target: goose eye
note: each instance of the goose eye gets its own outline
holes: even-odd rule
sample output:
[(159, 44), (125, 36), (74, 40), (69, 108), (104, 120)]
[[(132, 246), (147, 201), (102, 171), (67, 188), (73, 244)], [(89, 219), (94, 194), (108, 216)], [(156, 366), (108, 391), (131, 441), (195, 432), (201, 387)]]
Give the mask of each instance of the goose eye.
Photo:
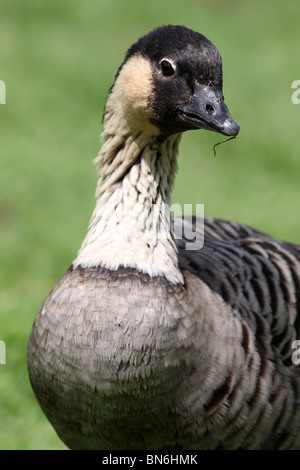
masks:
[(170, 76), (174, 75), (175, 71), (174, 67), (171, 62), (165, 59), (162, 59), (160, 63), (161, 71), (164, 76)]

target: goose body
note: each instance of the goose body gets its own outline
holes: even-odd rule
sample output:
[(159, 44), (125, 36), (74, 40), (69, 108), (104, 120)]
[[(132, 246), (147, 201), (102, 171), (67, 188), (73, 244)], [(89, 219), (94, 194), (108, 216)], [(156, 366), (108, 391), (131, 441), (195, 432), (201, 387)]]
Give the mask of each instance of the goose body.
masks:
[[(28, 365), (30, 380), (39, 403), (61, 439), (73, 449), (300, 449), (300, 371), (292, 361), (293, 343), (300, 335), (300, 247), (276, 240), (245, 225), (209, 218), (204, 219), (204, 233), (194, 217), (175, 220), (173, 229), (168, 211), (172, 187), (177, 167), (177, 154), (182, 131), (200, 128), (236, 136), (240, 128), (230, 115), (222, 97), (222, 64), (218, 51), (205, 37), (182, 26), (166, 26), (157, 29), (140, 39), (130, 48), (111, 88), (104, 114), (103, 145), (96, 162), (100, 166), (95, 208), (87, 235), (71, 267), (48, 295), (38, 313), (29, 338)], [(176, 228), (183, 225), (205, 240), (202, 249), (188, 249), (184, 229), (182, 239), (175, 239)]]

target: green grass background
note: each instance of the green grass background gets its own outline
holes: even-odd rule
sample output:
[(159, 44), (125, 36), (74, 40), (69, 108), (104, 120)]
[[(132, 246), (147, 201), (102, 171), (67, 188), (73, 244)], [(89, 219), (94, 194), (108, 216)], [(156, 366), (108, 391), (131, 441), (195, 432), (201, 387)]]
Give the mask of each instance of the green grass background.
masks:
[(229, 110), (242, 127), (238, 138), (217, 148), (217, 157), (213, 157), (213, 145), (223, 137), (206, 131), (188, 133), (183, 136), (173, 202), (186, 203), (205, 203), (205, 214), (247, 223), (274, 236), (294, 242), (300, 241), (299, 200), (300, 155), (299, 143), (300, 105), (292, 105), (292, 81), (300, 79), (299, 36), (300, 4), (298, 0), (225, 0), (153, 0), (149, 1), (107, 0), (0, 0), (0, 79), (6, 82), (6, 104), (0, 106), (0, 338), (6, 345), (6, 365), (0, 365), (0, 449), (65, 449), (38, 407), (29, 384), (26, 365), (27, 338), (39, 305), (73, 260), (84, 236), (94, 204), (96, 173), (91, 160), (98, 154), (101, 116), (107, 92), (128, 47), (140, 36), (159, 25), (171, 23), (183, 24), (204, 34), (215, 43), (222, 55), (224, 67), (224, 94)]

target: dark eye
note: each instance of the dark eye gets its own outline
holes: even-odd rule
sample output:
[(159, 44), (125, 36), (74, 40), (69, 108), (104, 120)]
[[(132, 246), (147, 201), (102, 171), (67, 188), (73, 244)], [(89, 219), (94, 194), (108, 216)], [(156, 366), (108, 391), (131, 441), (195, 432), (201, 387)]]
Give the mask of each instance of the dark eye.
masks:
[(161, 71), (164, 76), (171, 76), (175, 74), (175, 69), (173, 65), (170, 61), (166, 59), (162, 59), (160, 62)]

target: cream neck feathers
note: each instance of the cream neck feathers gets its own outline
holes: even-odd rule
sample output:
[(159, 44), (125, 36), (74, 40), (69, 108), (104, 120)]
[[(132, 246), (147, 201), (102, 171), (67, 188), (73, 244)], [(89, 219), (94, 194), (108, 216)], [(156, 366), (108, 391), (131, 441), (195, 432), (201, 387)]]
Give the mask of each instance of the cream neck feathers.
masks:
[(105, 126), (102, 135), (104, 143), (95, 162), (100, 168), (96, 194), (96, 206), (91, 219), (89, 229), (73, 266), (92, 267), (100, 266), (115, 270), (122, 266), (135, 268), (152, 276), (164, 276), (172, 283), (183, 283), (183, 277), (178, 265), (176, 244), (172, 231), (169, 212), (170, 194), (177, 168), (177, 154), (181, 134), (173, 135), (160, 142), (155, 136), (140, 132), (135, 135), (126, 127), (126, 120), (112, 112), (108, 102), (105, 118)]

